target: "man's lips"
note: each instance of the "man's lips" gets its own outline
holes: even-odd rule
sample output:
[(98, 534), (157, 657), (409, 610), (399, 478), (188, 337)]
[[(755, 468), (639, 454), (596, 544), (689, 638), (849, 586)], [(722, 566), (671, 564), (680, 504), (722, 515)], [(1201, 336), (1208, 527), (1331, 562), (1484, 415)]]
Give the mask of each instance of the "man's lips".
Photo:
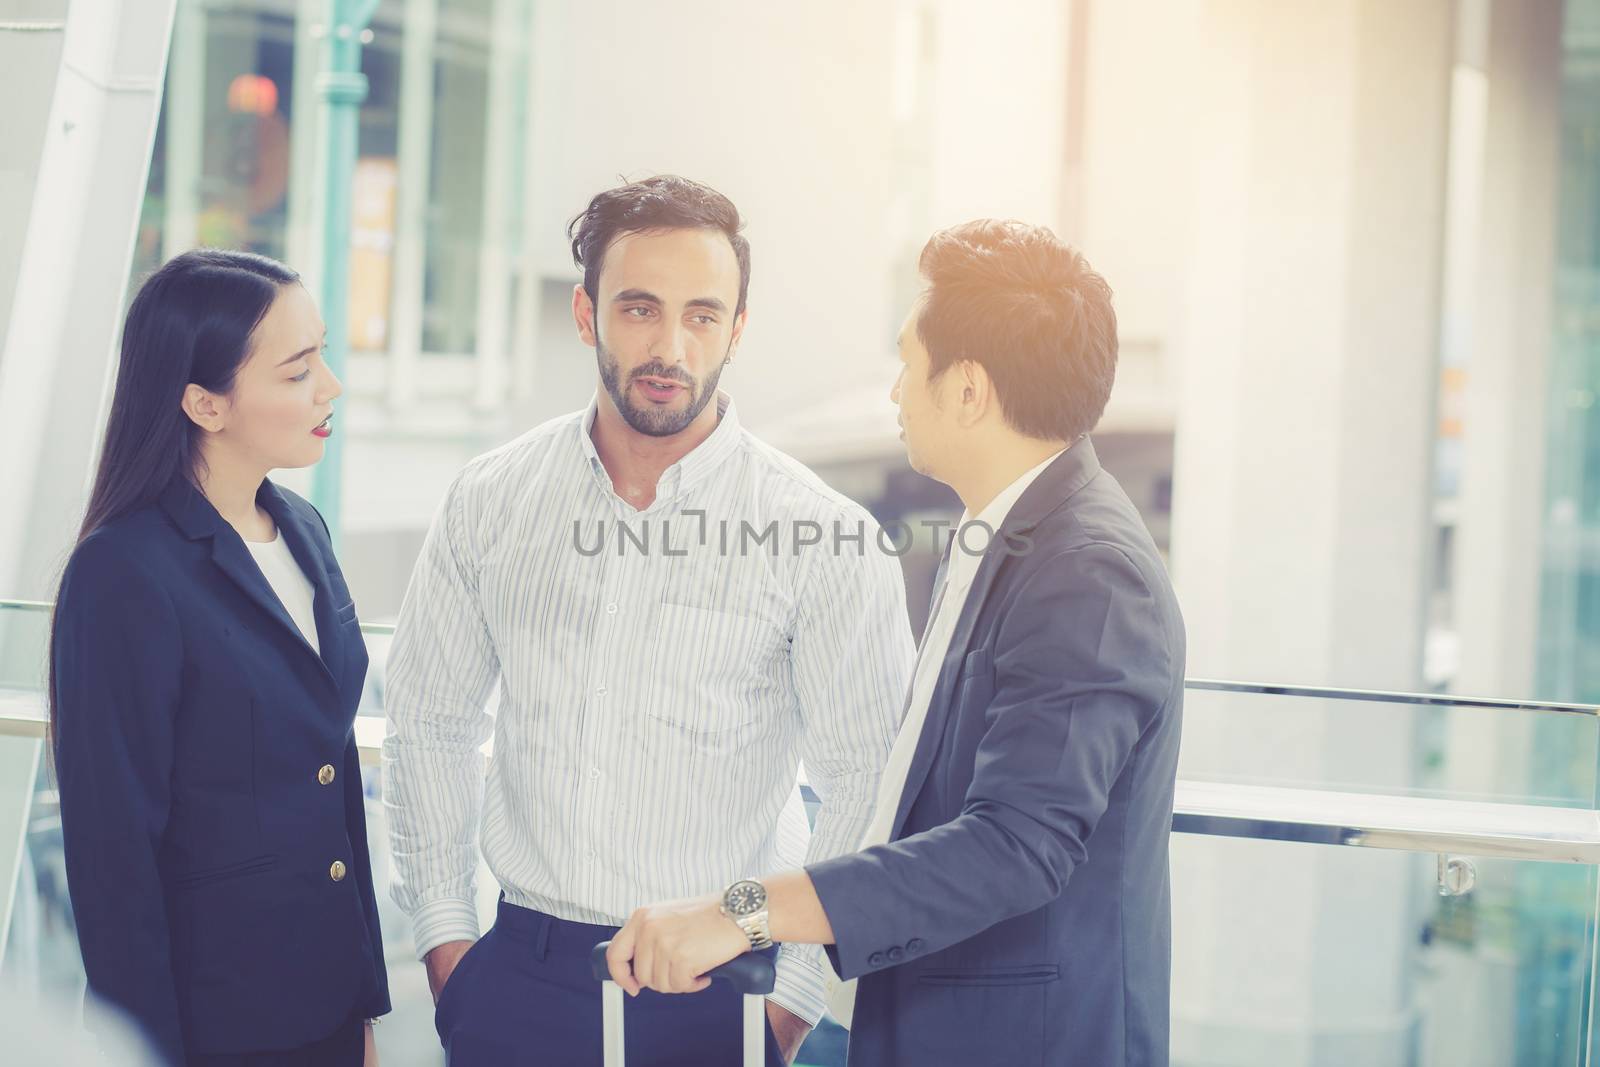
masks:
[(682, 383), (672, 380), (653, 377), (641, 377), (635, 380), (648, 399), (659, 401), (670, 400), (687, 387)]

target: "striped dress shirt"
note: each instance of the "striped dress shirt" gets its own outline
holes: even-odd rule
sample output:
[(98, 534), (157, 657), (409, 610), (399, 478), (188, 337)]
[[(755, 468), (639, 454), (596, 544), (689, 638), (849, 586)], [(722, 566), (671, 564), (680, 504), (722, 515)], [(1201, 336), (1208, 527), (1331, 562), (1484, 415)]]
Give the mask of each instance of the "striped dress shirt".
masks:
[[(733, 881), (818, 861), (856, 848), (868, 823), (914, 661), (902, 573), (868, 513), (795, 461), (743, 431), (731, 401), (719, 394), (720, 422), (709, 438), (661, 475), (654, 503), (638, 512), (617, 495), (589, 436), (597, 407), (556, 419), (473, 461), (453, 482), (431, 526), (406, 594), (388, 664), (384, 778), (396, 901), (412, 918), (418, 957), (444, 942), (478, 937), (475, 877), (478, 847), (509, 902), (574, 921), (616, 925), (646, 903), (717, 891)], [(814, 1025), (823, 1012), (831, 972), (820, 947), (794, 945), (781, 950), (774, 1001)], [(822, 805), (811, 833), (796, 782), (801, 759)], [(493, 737), (487, 769), (481, 746)]]

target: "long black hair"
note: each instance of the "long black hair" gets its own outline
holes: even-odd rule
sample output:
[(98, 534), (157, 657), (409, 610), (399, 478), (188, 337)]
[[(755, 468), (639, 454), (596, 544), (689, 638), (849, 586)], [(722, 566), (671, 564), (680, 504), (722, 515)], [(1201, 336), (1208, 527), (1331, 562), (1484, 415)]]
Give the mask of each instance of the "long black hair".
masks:
[[(202, 462), (199, 427), (183, 412), (181, 401), (187, 386), (194, 383), (217, 395), (229, 395), (251, 348), (252, 334), (285, 285), (299, 283), (299, 275), (279, 262), (256, 254), (201, 248), (177, 255), (146, 279), (130, 305), (122, 333), (119, 364), (105, 435), (87, 508), (74, 547), (104, 525), (157, 499), (178, 477), (196, 481)], [(52, 616), (48, 676), (49, 729), (52, 740), (56, 735), (55, 620)]]

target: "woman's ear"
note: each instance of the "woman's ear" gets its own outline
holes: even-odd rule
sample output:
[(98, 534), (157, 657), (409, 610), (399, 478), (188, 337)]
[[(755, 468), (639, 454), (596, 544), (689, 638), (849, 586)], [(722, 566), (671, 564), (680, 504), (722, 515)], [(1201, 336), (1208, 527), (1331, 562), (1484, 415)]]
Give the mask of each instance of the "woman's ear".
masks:
[(225, 421), (223, 409), (215, 394), (194, 383), (186, 385), (180, 404), (188, 418), (203, 430), (214, 433), (223, 429)]

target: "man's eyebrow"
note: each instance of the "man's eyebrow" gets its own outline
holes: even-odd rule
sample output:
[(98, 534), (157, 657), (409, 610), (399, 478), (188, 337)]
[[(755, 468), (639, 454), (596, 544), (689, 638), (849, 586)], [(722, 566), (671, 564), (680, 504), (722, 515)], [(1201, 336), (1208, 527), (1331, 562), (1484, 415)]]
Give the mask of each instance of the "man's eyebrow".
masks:
[(702, 308), (726, 314), (727, 306), (721, 299), (713, 297), (701, 297), (689, 300), (686, 306), (692, 308)]
[(617, 302), (646, 302), (659, 305), (663, 303), (659, 297), (645, 289), (631, 288), (618, 292), (613, 299)]

